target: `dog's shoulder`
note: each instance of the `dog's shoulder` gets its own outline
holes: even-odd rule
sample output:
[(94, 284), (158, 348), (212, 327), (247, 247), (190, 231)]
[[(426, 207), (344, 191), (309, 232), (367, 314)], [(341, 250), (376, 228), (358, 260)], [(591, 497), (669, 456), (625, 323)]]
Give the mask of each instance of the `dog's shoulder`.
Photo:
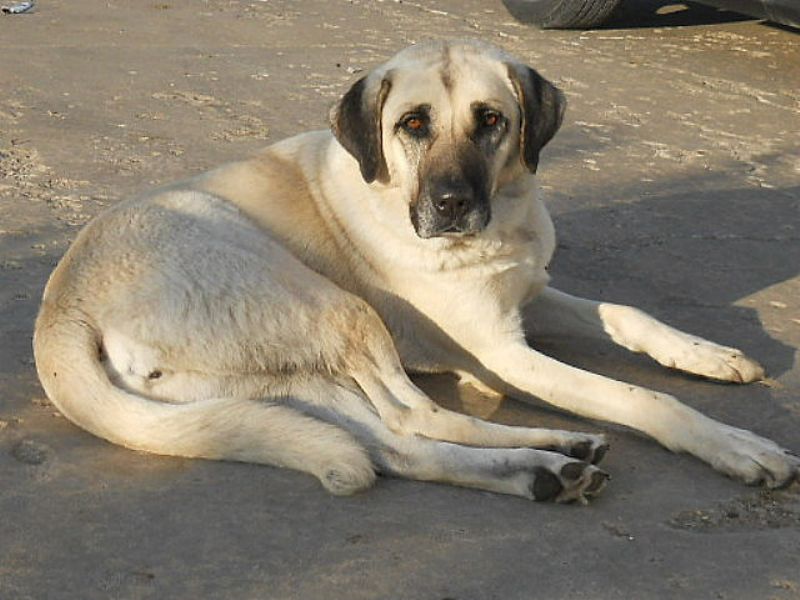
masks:
[(329, 141), (330, 135), (320, 131), (292, 137), (270, 146), (248, 159), (227, 164), (207, 172), (192, 180), (191, 187), (222, 197), (238, 207), (258, 222), (281, 210), (292, 212), (305, 210), (312, 194), (310, 174), (318, 170), (318, 164), (322, 159), (323, 149)]
[(336, 242), (326, 216), (320, 209), (321, 184), (320, 177), (333, 139), (329, 131), (313, 131), (289, 138), (266, 148), (249, 159), (224, 165), (198, 177), (191, 184), (192, 188), (203, 191), (228, 201), (260, 227), (268, 235), (282, 244), (297, 258), (314, 270), (331, 278), (337, 271), (348, 270), (341, 266), (347, 259), (341, 255), (341, 245)]

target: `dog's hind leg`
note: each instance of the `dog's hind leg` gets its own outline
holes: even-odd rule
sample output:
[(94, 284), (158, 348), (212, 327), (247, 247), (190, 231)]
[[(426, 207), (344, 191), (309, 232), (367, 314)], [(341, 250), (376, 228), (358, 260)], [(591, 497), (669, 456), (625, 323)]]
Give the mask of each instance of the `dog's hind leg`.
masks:
[(375, 465), (383, 474), (417, 480), (441, 482), (519, 496), (539, 501), (583, 502), (602, 491), (608, 478), (607, 474), (594, 466), (559, 453), (529, 448), (479, 448), (444, 442), (414, 435), (395, 434), (374, 411), (369, 402), (360, 391), (338, 386), (331, 386), (320, 393), (302, 395), (308, 402), (301, 410), (310, 412), (320, 419), (328, 420), (347, 430), (369, 451)]
[[(351, 434), (337, 426), (319, 420), (281, 404), (283, 395), (262, 401), (240, 396), (215, 395), (172, 403), (154, 399), (147, 391), (118, 386), (111, 380), (101, 358), (98, 331), (70, 312), (53, 313), (49, 304), (41, 312), (33, 340), (39, 375), (47, 394), (66, 417), (96, 435), (129, 448), (165, 455), (252, 462), (296, 469), (315, 475), (329, 491), (335, 494), (350, 494), (370, 486), (374, 479), (374, 469), (366, 450)], [(206, 392), (221, 391), (212, 374), (205, 374)]]
[[(301, 413), (290, 407), (255, 400), (233, 399), (198, 400), (196, 405), (203, 405), (209, 409), (201, 411), (203, 418), (213, 418), (212, 422), (199, 422), (191, 419), (189, 414), (182, 415), (172, 439), (163, 435), (161, 441), (168, 453), (222, 460), (231, 460), (256, 463), (288, 468), (308, 473), (318, 478), (327, 491), (336, 495), (350, 495), (370, 487), (375, 479), (374, 467), (366, 449), (346, 431), (339, 427)], [(170, 409), (186, 413), (198, 413), (192, 403), (180, 405), (170, 405)]]
[(680, 331), (661, 322), (638, 309), (628, 306), (593, 301), (573, 296), (548, 287), (525, 310), (526, 333), (532, 336), (567, 335), (612, 341), (634, 352), (645, 353), (664, 366), (684, 371), (712, 379), (737, 383), (749, 383), (763, 378), (764, 372), (760, 365), (747, 357), (738, 349), (722, 346), (701, 338)]
[(380, 416), (391, 430), (402, 435), (420, 435), (433, 439), (467, 445), (499, 448), (524, 447), (554, 450), (575, 458), (595, 463), (602, 459), (608, 448), (602, 435), (589, 434), (550, 429), (509, 426), (486, 421), (446, 409), (436, 404), (411, 381), (403, 369), (391, 338), (379, 317), (372, 309), (365, 305), (352, 325), (352, 331), (357, 334), (360, 343), (357, 348), (351, 348), (346, 371), (358, 384), (372, 403)]
[(479, 448), (427, 439), (415, 436), (404, 436), (393, 433), (386, 428), (377, 445), (372, 447), (373, 460), (381, 471), (388, 475), (424, 481), (432, 481), (520, 496), (538, 501), (583, 502), (599, 493), (605, 486), (608, 475), (597, 467), (556, 452), (527, 448)]
[[(494, 423), (445, 409), (432, 401), (407, 378), (386, 382), (377, 374), (361, 374), (357, 379), (389, 427), (398, 434), (405, 435), (417, 434), (437, 440), (469, 445), (496, 448), (524, 447), (554, 450), (569, 456), (594, 463), (600, 462), (609, 448), (602, 435), (551, 429), (513, 426)], [(404, 406), (398, 406), (398, 401), (403, 402)]]

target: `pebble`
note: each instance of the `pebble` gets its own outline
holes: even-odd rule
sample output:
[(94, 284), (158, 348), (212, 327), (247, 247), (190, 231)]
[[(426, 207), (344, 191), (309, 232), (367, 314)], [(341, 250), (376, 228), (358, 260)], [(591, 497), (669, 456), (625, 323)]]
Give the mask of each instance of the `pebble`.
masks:
[(14, 458), (23, 463), (33, 465), (39, 465), (45, 462), (48, 458), (51, 451), (50, 447), (44, 444), (31, 440), (22, 440), (11, 449), (11, 454)]

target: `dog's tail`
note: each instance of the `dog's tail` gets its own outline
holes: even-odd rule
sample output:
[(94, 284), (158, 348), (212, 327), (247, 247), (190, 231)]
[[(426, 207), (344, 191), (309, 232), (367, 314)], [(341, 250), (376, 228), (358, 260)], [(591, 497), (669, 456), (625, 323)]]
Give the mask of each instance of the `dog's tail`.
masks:
[(178, 404), (157, 401), (122, 390), (110, 380), (101, 362), (102, 341), (100, 333), (89, 320), (75, 311), (55, 306), (46, 299), (37, 319), (33, 342), (37, 370), (42, 384), (50, 400), (72, 422), (98, 436), (125, 447), (157, 454), (262, 463), (302, 470), (317, 476), (328, 490), (337, 494), (348, 494), (370, 486), (374, 479), (374, 469), (365, 449), (345, 430), (302, 413), (284, 405), (237, 398), (213, 398)]

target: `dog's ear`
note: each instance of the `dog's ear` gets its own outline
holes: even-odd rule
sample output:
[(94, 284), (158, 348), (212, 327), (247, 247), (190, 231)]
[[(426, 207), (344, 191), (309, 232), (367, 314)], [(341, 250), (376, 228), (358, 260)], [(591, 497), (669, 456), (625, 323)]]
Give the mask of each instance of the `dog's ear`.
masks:
[(376, 180), (385, 183), (390, 179), (382, 147), (382, 130), (381, 121), (383, 105), (391, 87), (391, 79), (387, 76), (378, 81), (375, 77), (366, 76), (355, 83), (331, 111), (331, 125), (333, 133), (340, 144), (358, 161), (363, 179), (369, 184)]
[(520, 149), (522, 162), (533, 174), (537, 171), (540, 151), (550, 141), (561, 126), (566, 106), (566, 98), (561, 91), (532, 68), (518, 64), (507, 64), (509, 78), (513, 85), (519, 100), (521, 116)]

